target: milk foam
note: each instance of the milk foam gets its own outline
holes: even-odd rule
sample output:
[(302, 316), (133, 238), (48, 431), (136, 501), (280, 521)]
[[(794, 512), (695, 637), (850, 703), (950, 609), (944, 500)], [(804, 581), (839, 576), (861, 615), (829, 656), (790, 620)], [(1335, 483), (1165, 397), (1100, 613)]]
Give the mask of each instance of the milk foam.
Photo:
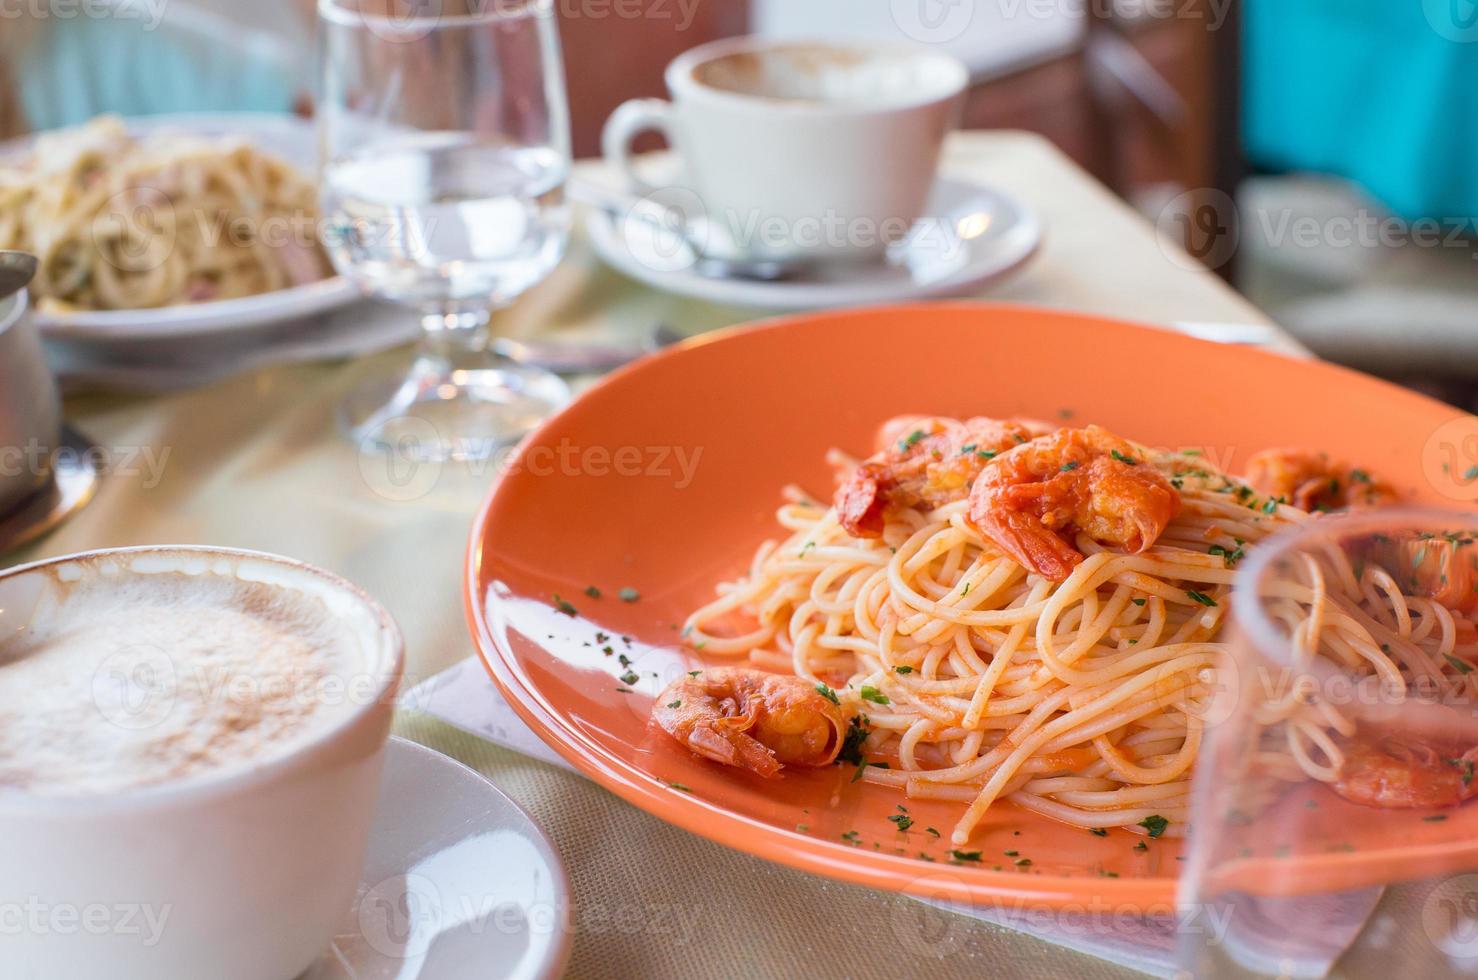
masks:
[[(366, 683), (369, 659), (363, 635), (341, 619), (331, 594), (288, 584), (290, 576), (249, 579), (234, 564), (202, 558), (188, 568), (154, 556), (128, 564), (112, 557), (33, 571), (21, 588), (9, 581), (0, 623), (0, 794), (17, 790), (36, 795), (71, 796), (103, 794), (185, 780), (219, 770), (244, 768), (274, 760), (353, 711), (375, 687)], [(17, 622), (16, 597), (35, 602)]]
[(697, 65), (692, 72), (695, 81), (710, 87), (758, 98), (876, 107), (901, 99), (921, 98), (949, 90), (956, 82), (951, 65), (936, 58), (922, 57), (911, 51), (833, 47), (797, 43), (777, 45), (759, 50), (734, 52)]

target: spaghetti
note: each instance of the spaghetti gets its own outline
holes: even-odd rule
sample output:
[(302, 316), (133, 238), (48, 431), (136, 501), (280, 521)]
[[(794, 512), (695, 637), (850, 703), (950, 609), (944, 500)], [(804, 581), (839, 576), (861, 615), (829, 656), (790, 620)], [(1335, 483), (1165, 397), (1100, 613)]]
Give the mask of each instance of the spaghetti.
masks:
[[(1137, 553), (1106, 545), (1081, 530), (1068, 537), (1080, 559), (1060, 581), (1029, 568), (979, 529), (963, 486), (950, 501), (925, 500), (887, 510), (875, 536), (856, 536), (843, 526), (856, 494), (838, 493), (842, 511), (817, 504), (795, 490), (777, 515), (789, 538), (761, 546), (744, 578), (720, 587), (719, 597), (690, 616), (685, 635), (707, 655), (746, 656), (755, 666), (795, 674), (836, 697), (853, 724), (848, 749), (868, 782), (896, 787), (912, 798), (955, 800), (966, 806), (952, 836), (958, 846), (999, 800), (1084, 828), (1123, 827), (1154, 836), (1183, 834), (1189, 807), (1190, 778), (1225, 647), (1221, 640), (1235, 567), (1249, 547), (1311, 516), (1213, 469), (1195, 455), (1157, 452), (1129, 444), (1135, 457), (1113, 450), (1125, 466), (1149, 466), (1180, 498), (1158, 537)], [(1374, 562), (1357, 577), (1346, 567), (1315, 595), (1295, 590), (1315, 653), (1399, 680), (1412, 658), (1423, 671), (1440, 673), (1457, 635), (1438, 603), (1405, 596)], [(1350, 729), (1293, 693), (1280, 717), (1267, 717), (1290, 778), (1337, 779), (1341, 757), (1337, 737)]]
[(137, 309), (248, 296), (325, 278), (331, 270), (316, 238), (318, 217), (315, 187), (285, 162), (231, 138), (211, 139), (162, 131), (135, 140), (116, 117), (100, 117), (80, 128), (41, 135), (26, 158), (0, 166), (0, 247), (33, 251), (42, 261), (32, 288), (44, 309)]

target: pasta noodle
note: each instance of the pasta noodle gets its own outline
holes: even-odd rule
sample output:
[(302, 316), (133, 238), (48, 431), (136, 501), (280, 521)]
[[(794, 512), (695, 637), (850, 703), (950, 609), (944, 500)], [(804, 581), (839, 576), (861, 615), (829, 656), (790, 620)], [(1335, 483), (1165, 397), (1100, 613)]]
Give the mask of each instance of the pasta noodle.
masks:
[(99, 117), (81, 128), (39, 135), (32, 151), (22, 160), (0, 164), (0, 247), (33, 251), (42, 261), (32, 288), (44, 309), (138, 309), (253, 295), (324, 278), (331, 270), (315, 236), (318, 218), (315, 187), (286, 163), (232, 138), (211, 139), (162, 131), (134, 140), (116, 117)]
[[(968, 518), (968, 500), (891, 511), (879, 538), (854, 537), (843, 527), (836, 508), (815, 504), (795, 490), (777, 515), (789, 538), (762, 546), (742, 580), (720, 586), (718, 598), (691, 615), (684, 635), (706, 655), (746, 657), (757, 666), (792, 673), (833, 691), (852, 718), (862, 778), (918, 798), (956, 800), (965, 806), (952, 840), (962, 845), (991, 806), (1002, 800), (1083, 828), (1123, 827), (1171, 837), (1184, 832), (1193, 766), (1226, 648), (1223, 638), (1236, 562), (1268, 536), (1312, 517), (1211, 469), (1199, 458), (1138, 448), (1142, 458), (1172, 480), (1180, 497), (1179, 510), (1152, 546), (1136, 554), (1105, 546), (1079, 531), (1074, 542), (1085, 558), (1059, 583), (1036, 574), (984, 536)], [(1400, 683), (1414, 671), (1454, 680), (1442, 667), (1455, 642), (1450, 613), (1431, 600), (1405, 595), (1374, 562), (1356, 574), (1347, 561), (1317, 575), (1306, 568), (1277, 608), (1309, 657), (1318, 656)], [(1353, 727), (1335, 708), (1299, 696), (1292, 681), (1262, 713), (1289, 779), (1334, 780), (1342, 762), (1337, 736)]]

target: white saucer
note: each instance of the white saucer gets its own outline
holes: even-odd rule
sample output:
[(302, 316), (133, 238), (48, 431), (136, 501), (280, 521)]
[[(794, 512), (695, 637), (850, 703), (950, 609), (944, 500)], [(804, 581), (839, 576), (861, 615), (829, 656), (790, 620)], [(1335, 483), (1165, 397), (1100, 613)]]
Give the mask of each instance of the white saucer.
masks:
[(822, 268), (814, 276), (770, 282), (717, 278), (701, 275), (671, 258), (672, 251), (655, 240), (663, 232), (643, 220), (621, 220), (597, 208), (585, 208), (587, 234), (597, 254), (619, 271), (654, 288), (715, 303), (792, 310), (869, 305), (967, 294), (1014, 271), (1033, 255), (1043, 238), (1042, 222), (1024, 202), (996, 189), (952, 178), (941, 178), (936, 184), (927, 213), (907, 242), (891, 249), (887, 261)]
[(525, 812), (481, 775), (444, 755), (405, 739), (391, 738), (363, 878), (351, 918), (326, 957), (299, 980), (478, 980), (554, 978), (562, 973), (572, 935), (565, 922), (570, 912), (569, 885), (557, 851)]

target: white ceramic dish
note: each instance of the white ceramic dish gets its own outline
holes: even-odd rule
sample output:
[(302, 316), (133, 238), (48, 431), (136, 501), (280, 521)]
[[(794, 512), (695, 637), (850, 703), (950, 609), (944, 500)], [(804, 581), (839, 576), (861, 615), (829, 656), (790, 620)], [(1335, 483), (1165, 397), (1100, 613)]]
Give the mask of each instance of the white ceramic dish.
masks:
[(402, 738), (390, 739), (363, 879), (352, 914), (328, 953), (302, 980), (538, 980), (560, 976), (572, 942), (570, 889), (558, 852), (528, 815), (480, 774), (438, 752)]
[[(251, 297), (152, 309), (36, 314), (36, 323), (45, 337), (78, 340), (120, 341), (195, 338), (258, 327), (326, 312), (354, 301), (359, 295), (355, 287), (339, 276)], [(210, 136), (241, 135), (258, 148), (281, 156), (311, 176), (317, 169), (315, 129), (312, 122), (294, 117), (262, 113), (188, 113), (133, 118), (125, 121), (130, 132), (141, 134), (160, 129), (185, 131)], [(0, 159), (28, 152), (32, 140), (31, 136), (0, 144)]]
[(604, 260), (619, 271), (654, 288), (715, 303), (778, 310), (799, 310), (874, 305), (969, 294), (1012, 273), (1034, 255), (1044, 235), (1041, 221), (1027, 205), (1002, 191), (948, 177), (938, 180), (916, 235), (891, 249), (886, 262), (863, 262), (823, 267), (812, 277), (770, 282), (702, 276), (673, 256), (672, 246), (657, 239), (662, 233), (644, 220), (617, 220), (600, 209), (585, 209), (587, 231), (593, 247)]
[[(6, 902), (19, 895), (28, 910), (22, 929), (0, 929), (0, 970), (6, 977), (143, 979), (212, 977), (216, 980), (283, 980), (307, 970), (328, 946), (357, 892), (396, 692), (403, 669), (403, 640), (385, 609), (343, 579), (295, 561), (258, 553), (209, 548), (161, 547), (92, 552), (33, 563), (0, 573), (0, 636), (24, 626), (51, 576), (67, 564), (107, 557), (119, 576), (217, 571), (305, 593), (323, 601), (364, 652), (364, 663), (342, 688), (356, 699), (319, 731), (248, 767), (233, 767), (176, 782), (101, 796), (57, 797), (0, 792), (0, 877)], [(158, 684), (130, 676), (128, 684), (147, 684), (140, 718)]]

